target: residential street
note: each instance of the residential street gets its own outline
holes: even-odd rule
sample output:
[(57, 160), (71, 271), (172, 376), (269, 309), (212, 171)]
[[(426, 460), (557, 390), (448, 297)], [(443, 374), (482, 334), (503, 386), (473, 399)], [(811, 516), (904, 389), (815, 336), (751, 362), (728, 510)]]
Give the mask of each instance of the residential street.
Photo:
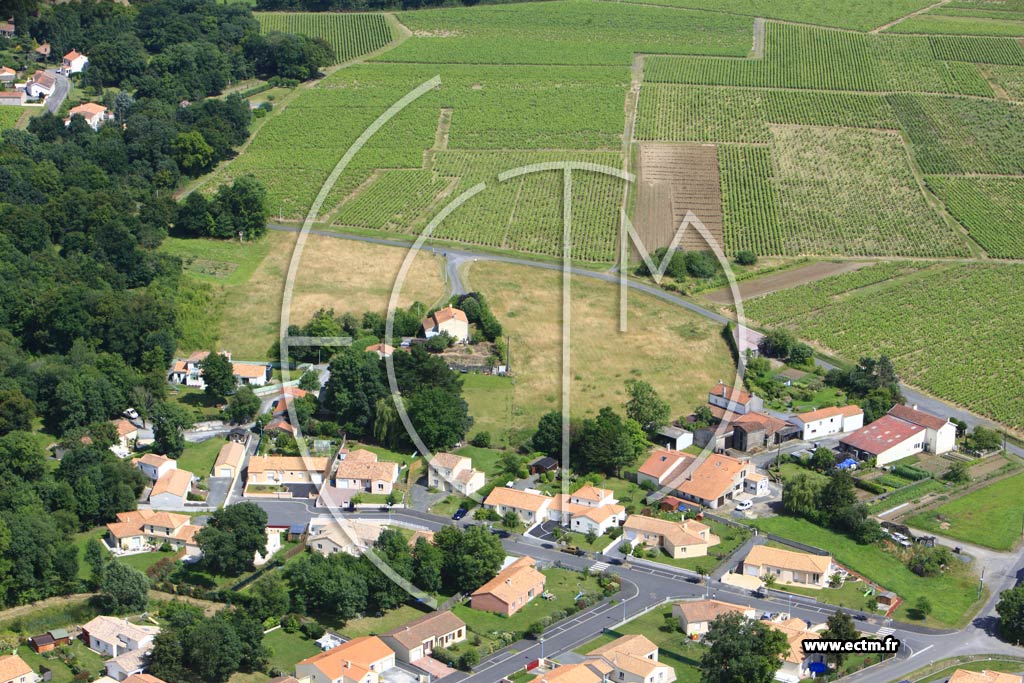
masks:
[(60, 74), (55, 70), (48, 70), (47, 73), (51, 74), (55, 80), (55, 84), (54, 91), (46, 99), (45, 105), (48, 112), (56, 115), (70, 91), (70, 80), (66, 77)]

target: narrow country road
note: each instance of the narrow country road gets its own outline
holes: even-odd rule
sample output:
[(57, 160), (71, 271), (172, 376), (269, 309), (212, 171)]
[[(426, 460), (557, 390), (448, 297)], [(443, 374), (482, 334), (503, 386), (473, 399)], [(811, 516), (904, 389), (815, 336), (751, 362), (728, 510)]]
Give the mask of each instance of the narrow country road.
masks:
[(56, 115), (68, 95), (70, 90), (70, 80), (66, 77), (58, 73), (54, 69), (47, 72), (55, 78), (55, 85), (53, 93), (47, 96), (45, 105), (48, 112)]

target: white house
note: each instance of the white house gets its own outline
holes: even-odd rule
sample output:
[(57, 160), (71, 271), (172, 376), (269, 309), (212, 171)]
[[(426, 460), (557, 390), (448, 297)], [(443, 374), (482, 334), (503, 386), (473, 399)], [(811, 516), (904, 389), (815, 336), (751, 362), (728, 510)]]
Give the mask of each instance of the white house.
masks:
[(437, 311), (423, 319), (422, 326), (425, 335), (428, 339), (443, 333), (446, 333), (460, 343), (468, 343), (470, 339), (468, 318), (464, 312), (450, 305)]
[(735, 389), (720, 381), (709, 393), (708, 402), (715, 417), (721, 419), (725, 414), (730, 412), (737, 415), (741, 415), (751, 412), (759, 412), (763, 410), (763, 400), (757, 396), (741, 389)]
[(877, 466), (882, 466), (924, 451), (940, 454), (952, 450), (955, 446), (956, 426), (949, 421), (908, 406), (896, 405), (887, 414), (840, 440), (841, 449), (863, 459), (874, 458)]
[(762, 578), (771, 573), (779, 583), (806, 586), (812, 588), (825, 588), (835, 568), (830, 556), (799, 552), (761, 545), (754, 545), (742, 562), (742, 574)]
[(788, 650), (783, 656), (783, 664), (776, 674), (775, 679), (786, 683), (797, 683), (801, 680), (811, 677), (812, 673), (809, 666), (813, 663), (823, 663), (827, 660), (823, 654), (805, 654), (802, 645), (805, 640), (821, 638), (820, 631), (823, 625), (813, 629), (809, 628), (808, 623), (798, 617), (779, 622), (768, 622), (768, 626), (784, 634), (788, 644)]
[(71, 108), (69, 112), (69, 116), (64, 120), (65, 126), (70, 126), (73, 117), (80, 115), (93, 130), (98, 130), (100, 126), (113, 118), (112, 113), (104, 106), (94, 103), (88, 102)]
[(676, 450), (655, 449), (640, 467), (637, 474), (637, 482), (642, 485), (646, 481), (660, 487), (677, 477), (689, 467), (694, 461), (694, 457)]
[(26, 84), (25, 89), (26, 94), (31, 98), (38, 98), (48, 96), (54, 91), (56, 81), (54, 75), (42, 70), (37, 70)]
[(614, 526), (620, 525), (626, 518), (625, 508), (615, 498), (612, 490), (587, 485), (570, 494), (558, 494), (550, 506), (549, 511), (549, 518), (574, 531), (583, 534), (592, 533), (601, 535)]
[(66, 76), (77, 73), (81, 73), (88, 64), (89, 60), (85, 55), (80, 53), (73, 49), (63, 57), (61, 66), (59, 67), (58, 72)]
[(788, 421), (799, 429), (803, 440), (819, 439), (841, 433), (854, 431), (863, 427), (864, 410), (854, 404), (840, 407), (828, 407), (793, 415)]
[(4, 655), (0, 657), (0, 683), (35, 683), (40, 680), (39, 677), (27, 663), (22, 658), (16, 654)]
[(126, 458), (132, 451), (139, 436), (139, 430), (134, 424), (122, 418), (111, 421), (117, 432), (117, 442), (111, 446), (111, 450), (120, 458)]
[(679, 620), (680, 626), (687, 636), (698, 636), (707, 633), (710, 623), (720, 616), (732, 613), (738, 613), (748, 619), (755, 618), (755, 608), (708, 599), (702, 600), (690, 600), (673, 603), (672, 615)]
[[(209, 351), (198, 351), (183, 359), (176, 359), (168, 373), (168, 382), (205, 390), (206, 384), (202, 377), (201, 363), (209, 355)], [(220, 353), (231, 362), (233, 373), (236, 383), (240, 385), (263, 386), (269, 382), (272, 375), (272, 369), (269, 364), (261, 363), (244, 363), (231, 361), (231, 356), (230, 352), (225, 351)]]
[(106, 675), (116, 681), (124, 681), (131, 676), (143, 673), (148, 667), (152, 651), (152, 647), (148, 646), (140, 649), (128, 651), (110, 659), (105, 662)]
[(15, 25), (12, 20), (13, 18), (4, 22), (0, 22), (0, 37), (9, 38), (15, 37), (14, 36), (16, 29)]
[(449, 610), (432, 612), (381, 635), (381, 639), (393, 650), (400, 661), (411, 663), (430, 656), (435, 647), (450, 647), (467, 639), (466, 624)]
[(189, 515), (143, 510), (117, 512), (117, 521), (107, 524), (107, 541), (110, 546), (118, 551), (141, 552), (158, 548), (165, 544), (175, 549), (185, 548), (187, 555), (198, 555), (200, 551), (194, 537), (201, 527), (192, 524)]
[(175, 460), (162, 455), (148, 453), (134, 461), (134, 465), (147, 476), (150, 480), (154, 482), (168, 472), (177, 469), (177, 464)]
[(428, 486), (447, 492), (455, 492), (468, 497), (486, 485), (484, 472), (473, 468), (471, 459), (467, 457), (445, 452), (437, 452), (430, 460), (428, 467)]
[(84, 641), (89, 648), (106, 657), (116, 657), (124, 653), (142, 649), (151, 645), (155, 636), (160, 632), (160, 628), (156, 626), (146, 626), (133, 624), (125, 619), (106, 616), (98, 616), (82, 626)]
[(690, 446), (694, 443), (694, 438), (693, 433), (685, 429), (673, 425), (669, 425), (659, 429), (653, 438), (654, 442), (671, 450), (682, 450)]
[(941, 454), (955, 450), (956, 426), (948, 420), (920, 410), (915, 406), (894, 405), (887, 414), (925, 428), (926, 451), (936, 454)]

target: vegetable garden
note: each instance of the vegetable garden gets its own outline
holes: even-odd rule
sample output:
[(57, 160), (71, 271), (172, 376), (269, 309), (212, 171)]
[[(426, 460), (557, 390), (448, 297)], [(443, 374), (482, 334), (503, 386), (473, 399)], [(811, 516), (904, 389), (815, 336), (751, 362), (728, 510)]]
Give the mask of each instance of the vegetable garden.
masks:
[(284, 12), (259, 12), (255, 14), (259, 21), (262, 34), (275, 31), (304, 34), (312, 38), (323, 38), (332, 48), (335, 63), (340, 63), (382, 48), (393, 39), (392, 28), (383, 14), (319, 13)]

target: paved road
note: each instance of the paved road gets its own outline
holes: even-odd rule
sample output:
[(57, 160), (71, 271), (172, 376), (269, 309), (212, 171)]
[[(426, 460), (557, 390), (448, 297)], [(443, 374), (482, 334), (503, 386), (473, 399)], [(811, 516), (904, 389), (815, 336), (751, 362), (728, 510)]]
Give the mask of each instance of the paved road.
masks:
[(56, 72), (56, 70), (47, 70), (55, 79), (55, 85), (54, 90), (46, 99), (46, 110), (53, 114), (57, 113), (70, 91), (70, 80), (66, 77)]

